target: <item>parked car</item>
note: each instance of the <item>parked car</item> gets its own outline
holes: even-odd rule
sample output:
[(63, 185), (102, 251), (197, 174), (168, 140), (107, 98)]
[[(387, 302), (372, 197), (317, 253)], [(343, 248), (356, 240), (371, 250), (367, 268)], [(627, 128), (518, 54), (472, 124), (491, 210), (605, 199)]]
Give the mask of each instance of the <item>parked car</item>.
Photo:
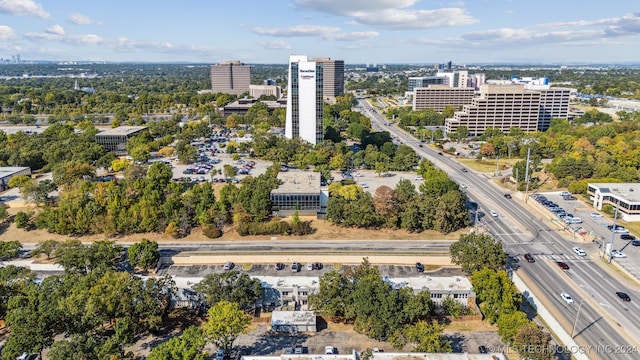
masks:
[(223, 270), (225, 270), (225, 271), (233, 269), (235, 265), (233, 262), (229, 261), (227, 261), (223, 266)]
[(640, 240), (633, 240), (632, 242), (631, 240), (631, 245), (636, 246), (640, 246)]
[(578, 247), (573, 247), (573, 250), (577, 255), (582, 256), (586, 256), (586, 253), (582, 248)]
[(631, 241), (636, 239), (635, 236), (625, 233), (623, 234), (621, 234), (620, 237), (622, 240), (626, 240)]
[(295, 261), (291, 263), (291, 267), (290, 268), (292, 272), (298, 272), (299, 270), (299, 264)]
[(416, 265), (416, 270), (419, 272), (424, 272), (424, 265), (419, 262), (417, 262)]
[(467, 187), (467, 185), (465, 184), (460, 184), (460, 188), (462, 189), (466, 189)]
[(561, 298), (568, 304), (573, 304), (574, 300), (572, 298), (569, 294), (563, 292), (563, 293), (560, 294)]
[(415, 180), (421, 181), (424, 180), (422, 176), (415, 176), (414, 179)]
[(565, 270), (569, 270), (569, 266), (566, 263), (562, 262), (556, 262), (556, 263), (561, 269)]
[(631, 300), (628, 294), (624, 292), (616, 292), (616, 294), (622, 301), (626, 302), (630, 302)]
[(322, 270), (323, 268), (323, 264), (321, 263), (315, 262), (317, 263), (313, 263), (313, 269), (316, 270)]
[(482, 345), (481, 344), (478, 348), (479, 353), (482, 354), (487, 354), (488, 352), (488, 348), (486, 346)]
[(560, 196), (567, 196), (572, 194), (568, 191), (562, 191), (560, 194)]
[(216, 353), (216, 360), (225, 360), (226, 358), (226, 354), (224, 349), (218, 349)]
[(276, 270), (283, 270), (285, 268), (285, 264), (280, 262), (276, 264), (275, 267)]
[(530, 263), (534, 263), (535, 261), (535, 259), (533, 257), (530, 253), (526, 253), (525, 255), (524, 253), (524, 257), (526, 261)]
[(314, 270), (313, 265), (312, 263), (307, 263), (306, 266), (306, 270), (310, 271), (313, 270)]
[(337, 349), (335, 347), (331, 346), (325, 346), (325, 354), (335, 354), (337, 353)]
[(596, 212), (592, 212), (591, 211), (590, 216), (595, 219), (596, 218), (601, 218), (604, 216), (601, 214)]
[(617, 258), (625, 258), (626, 256), (623, 252), (616, 250), (612, 250), (611, 252), (611, 256)]
[(625, 228), (621, 226), (617, 226), (616, 224), (615, 228), (613, 225), (608, 225), (608, 229), (614, 232), (615, 233), (628, 233), (628, 230)]

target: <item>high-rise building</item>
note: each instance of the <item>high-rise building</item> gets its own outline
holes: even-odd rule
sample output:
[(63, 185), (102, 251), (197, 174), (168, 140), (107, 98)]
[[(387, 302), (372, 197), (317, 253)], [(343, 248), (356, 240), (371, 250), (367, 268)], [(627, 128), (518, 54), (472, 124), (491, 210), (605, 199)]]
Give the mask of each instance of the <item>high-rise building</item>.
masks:
[(538, 126), (538, 131), (546, 131), (549, 127), (552, 119), (557, 118), (568, 119), (570, 96), (572, 89), (568, 88), (554, 87), (549, 87), (551, 88), (538, 90), (541, 94), (540, 103), (540, 110)]
[(446, 106), (450, 105), (457, 108), (461, 106), (471, 104), (475, 94), (475, 90), (472, 88), (452, 88), (447, 85), (430, 85), (426, 87), (413, 88), (413, 110), (417, 110), (432, 109), (439, 112), (442, 112)]
[(520, 128), (526, 132), (533, 132), (537, 130), (540, 113), (540, 103), (541, 95), (540, 91), (526, 90), (524, 86), (519, 84), (509, 85), (491, 85), (485, 84), (480, 87), (480, 96), (473, 98), (471, 104), (463, 106), (463, 110), (455, 113), (453, 118), (445, 119), (445, 132), (450, 133), (455, 132), (458, 127), (466, 126), (471, 136), (481, 136), (487, 128), (492, 127), (498, 128), (505, 132), (514, 127)]
[(211, 65), (211, 75), (212, 93), (225, 93), (239, 95), (249, 92), (249, 87), (251, 80), (250, 65), (245, 65), (239, 61), (224, 61), (219, 64)]
[(261, 95), (269, 96), (273, 95), (277, 101), (281, 96), (281, 87), (274, 85), (250, 85), (249, 96), (258, 99)]
[(323, 87), (323, 100), (330, 104), (336, 104), (336, 97), (344, 93), (344, 60), (333, 60), (327, 57), (318, 57), (310, 60), (310, 61), (323, 64), (323, 76), (324, 80)]
[(426, 87), (430, 85), (448, 85), (448, 78), (440, 76), (424, 76), (420, 77), (408, 77), (409, 92), (414, 91), (415, 88), (421, 88)]
[(323, 131), (323, 112), (324, 104), (323, 100), (324, 88), (324, 68), (322, 62), (307, 61), (307, 56), (301, 55), (291, 55), (289, 59), (289, 65), (287, 93), (287, 101), (285, 131), (285, 136), (290, 139), (296, 138), (300, 138), (314, 145), (322, 142), (324, 136)]

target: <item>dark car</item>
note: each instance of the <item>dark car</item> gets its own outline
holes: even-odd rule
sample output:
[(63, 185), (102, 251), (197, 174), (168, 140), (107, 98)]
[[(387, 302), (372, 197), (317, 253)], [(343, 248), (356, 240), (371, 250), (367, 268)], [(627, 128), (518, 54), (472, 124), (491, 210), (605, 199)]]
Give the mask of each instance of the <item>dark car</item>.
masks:
[(486, 346), (482, 345), (478, 347), (478, 349), (479, 353), (483, 354), (487, 354), (488, 352), (488, 348)]
[(315, 270), (319, 270), (323, 269), (323, 264), (321, 263), (313, 263), (312, 265), (312, 269)]
[(511, 199), (512, 197), (512, 195), (507, 193), (508, 194), (504, 194), (504, 197), (507, 199)]
[(424, 265), (419, 262), (416, 263), (416, 268), (418, 272), (424, 272)]
[(528, 253), (524, 255), (525, 260), (530, 263), (534, 263), (535, 261), (535, 260), (531, 254), (529, 253)]
[(443, 153), (442, 152), (438, 152), (438, 155), (443, 155)]
[(462, 168), (461, 171), (466, 173), (467, 172), (469, 171), (465, 168)]
[(569, 268), (569, 267), (566, 263), (562, 262), (558, 262), (556, 263), (561, 269), (566, 270), (570, 269)]
[(623, 240), (635, 240), (635, 236), (628, 234), (621, 234), (620, 237)]
[(285, 268), (285, 264), (283, 263), (277, 263), (275, 267), (277, 271), (278, 270), (283, 270)]
[(631, 245), (636, 246), (640, 246), (640, 240), (633, 240), (631, 243)]
[(630, 302), (631, 300), (628, 294), (624, 292), (616, 292), (616, 294), (622, 301), (626, 302)]

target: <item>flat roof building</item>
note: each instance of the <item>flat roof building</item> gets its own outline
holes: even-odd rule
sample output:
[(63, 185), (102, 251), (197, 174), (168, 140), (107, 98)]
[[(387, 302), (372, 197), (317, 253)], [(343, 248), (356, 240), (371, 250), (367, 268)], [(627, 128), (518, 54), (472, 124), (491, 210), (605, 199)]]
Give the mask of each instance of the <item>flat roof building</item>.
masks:
[(640, 183), (588, 183), (587, 193), (594, 207), (601, 211), (604, 205), (609, 205), (614, 208), (618, 207), (618, 216), (622, 219), (629, 222), (636, 221), (640, 221)]
[(277, 189), (272, 190), (270, 197), (273, 211), (280, 216), (287, 216), (291, 215), (297, 210), (300, 215), (317, 215), (321, 208), (320, 173), (308, 171), (290, 171), (284, 172), (280, 171), (277, 177), (282, 183)]
[(253, 98), (257, 99), (264, 95), (267, 96), (274, 96), (276, 100), (280, 98), (282, 94), (281, 87), (274, 85), (249, 85), (249, 96)]
[(225, 61), (218, 64), (211, 65), (211, 84), (213, 93), (225, 93), (239, 95), (245, 93), (249, 93), (251, 78), (250, 66), (244, 64), (239, 61)]
[(30, 167), (0, 167), (0, 191), (4, 191), (9, 189), (8, 183), (13, 177), (18, 176), (31, 176), (31, 171)]
[(274, 110), (280, 108), (286, 108), (286, 99), (281, 99), (276, 101), (266, 100), (261, 101), (254, 98), (244, 98), (228, 104), (224, 106), (223, 111), (223, 115), (225, 118), (232, 114), (245, 115), (251, 107), (258, 103), (264, 103), (267, 107), (267, 109), (270, 113)]
[(470, 104), (475, 95), (475, 90), (472, 88), (452, 88), (447, 85), (430, 85), (426, 87), (418, 87), (413, 89), (413, 111), (417, 110), (432, 109), (436, 111), (441, 112), (449, 105), (459, 108), (461, 106)]
[(322, 62), (307, 61), (307, 56), (301, 55), (291, 55), (289, 59), (289, 75), (287, 93), (287, 107), (285, 125), (285, 136), (290, 139), (300, 138), (314, 145), (321, 143), (324, 137), (323, 119), (324, 101), (323, 103), (324, 87), (324, 68)]
[(306, 332), (314, 333), (317, 331), (316, 322), (316, 314), (312, 311), (273, 311), (271, 315), (271, 330), (277, 332), (295, 333)]
[(103, 146), (108, 151), (113, 151), (117, 156), (127, 155), (126, 144), (129, 139), (137, 135), (146, 129), (146, 126), (121, 126), (119, 127), (103, 131), (95, 135), (96, 143)]
[(506, 132), (513, 127), (520, 128), (526, 132), (537, 132), (540, 109), (541, 92), (537, 91), (526, 90), (523, 85), (518, 84), (512, 85), (493, 85), (485, 84), (480, 86), (480, 96), (472, 99), (472, 104), (464, 105), (462, 111), (455, 112), (454, 118), (445, 119), (445, 132), (450, 133), (455, 132), (459, 126), (466, 126), (471, 136), (481, 136), (487, 128), (494, 127)]
[(310, 61), (323, 64), (323, 101), (324, 101), (330, 104), (335, 104), (337, 96), (344, 94), (345, 77), (344, 72), (344, 60), (336, 60), (326, 57), (318, 57), (310, 60)]
[(556, 118), (569, 119), (569, 106), (572, 89), (568, 88), (554, 87), (549, 87), (551, 88), (539, 90), (541, 95), (540, 100), (540, 111), (538, 123), (538, 131), (545, 131), (549, 128), (552, 119)]

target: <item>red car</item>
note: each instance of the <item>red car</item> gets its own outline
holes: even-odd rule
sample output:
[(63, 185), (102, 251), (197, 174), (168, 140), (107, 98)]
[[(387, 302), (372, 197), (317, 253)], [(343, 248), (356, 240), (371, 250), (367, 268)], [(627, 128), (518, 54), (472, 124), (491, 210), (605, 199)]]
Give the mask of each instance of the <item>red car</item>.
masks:
[(560, 268), (564, 270), (568, 270), (569, 268), (569, 267), (566, 263), (562, 262), (557, 262), (557, 264)]
[(530, 263), (534, 263), (535, 261), (535, 260), (531, 254), (529, 253), (528, 253), (524, 255), (525, 260)]

